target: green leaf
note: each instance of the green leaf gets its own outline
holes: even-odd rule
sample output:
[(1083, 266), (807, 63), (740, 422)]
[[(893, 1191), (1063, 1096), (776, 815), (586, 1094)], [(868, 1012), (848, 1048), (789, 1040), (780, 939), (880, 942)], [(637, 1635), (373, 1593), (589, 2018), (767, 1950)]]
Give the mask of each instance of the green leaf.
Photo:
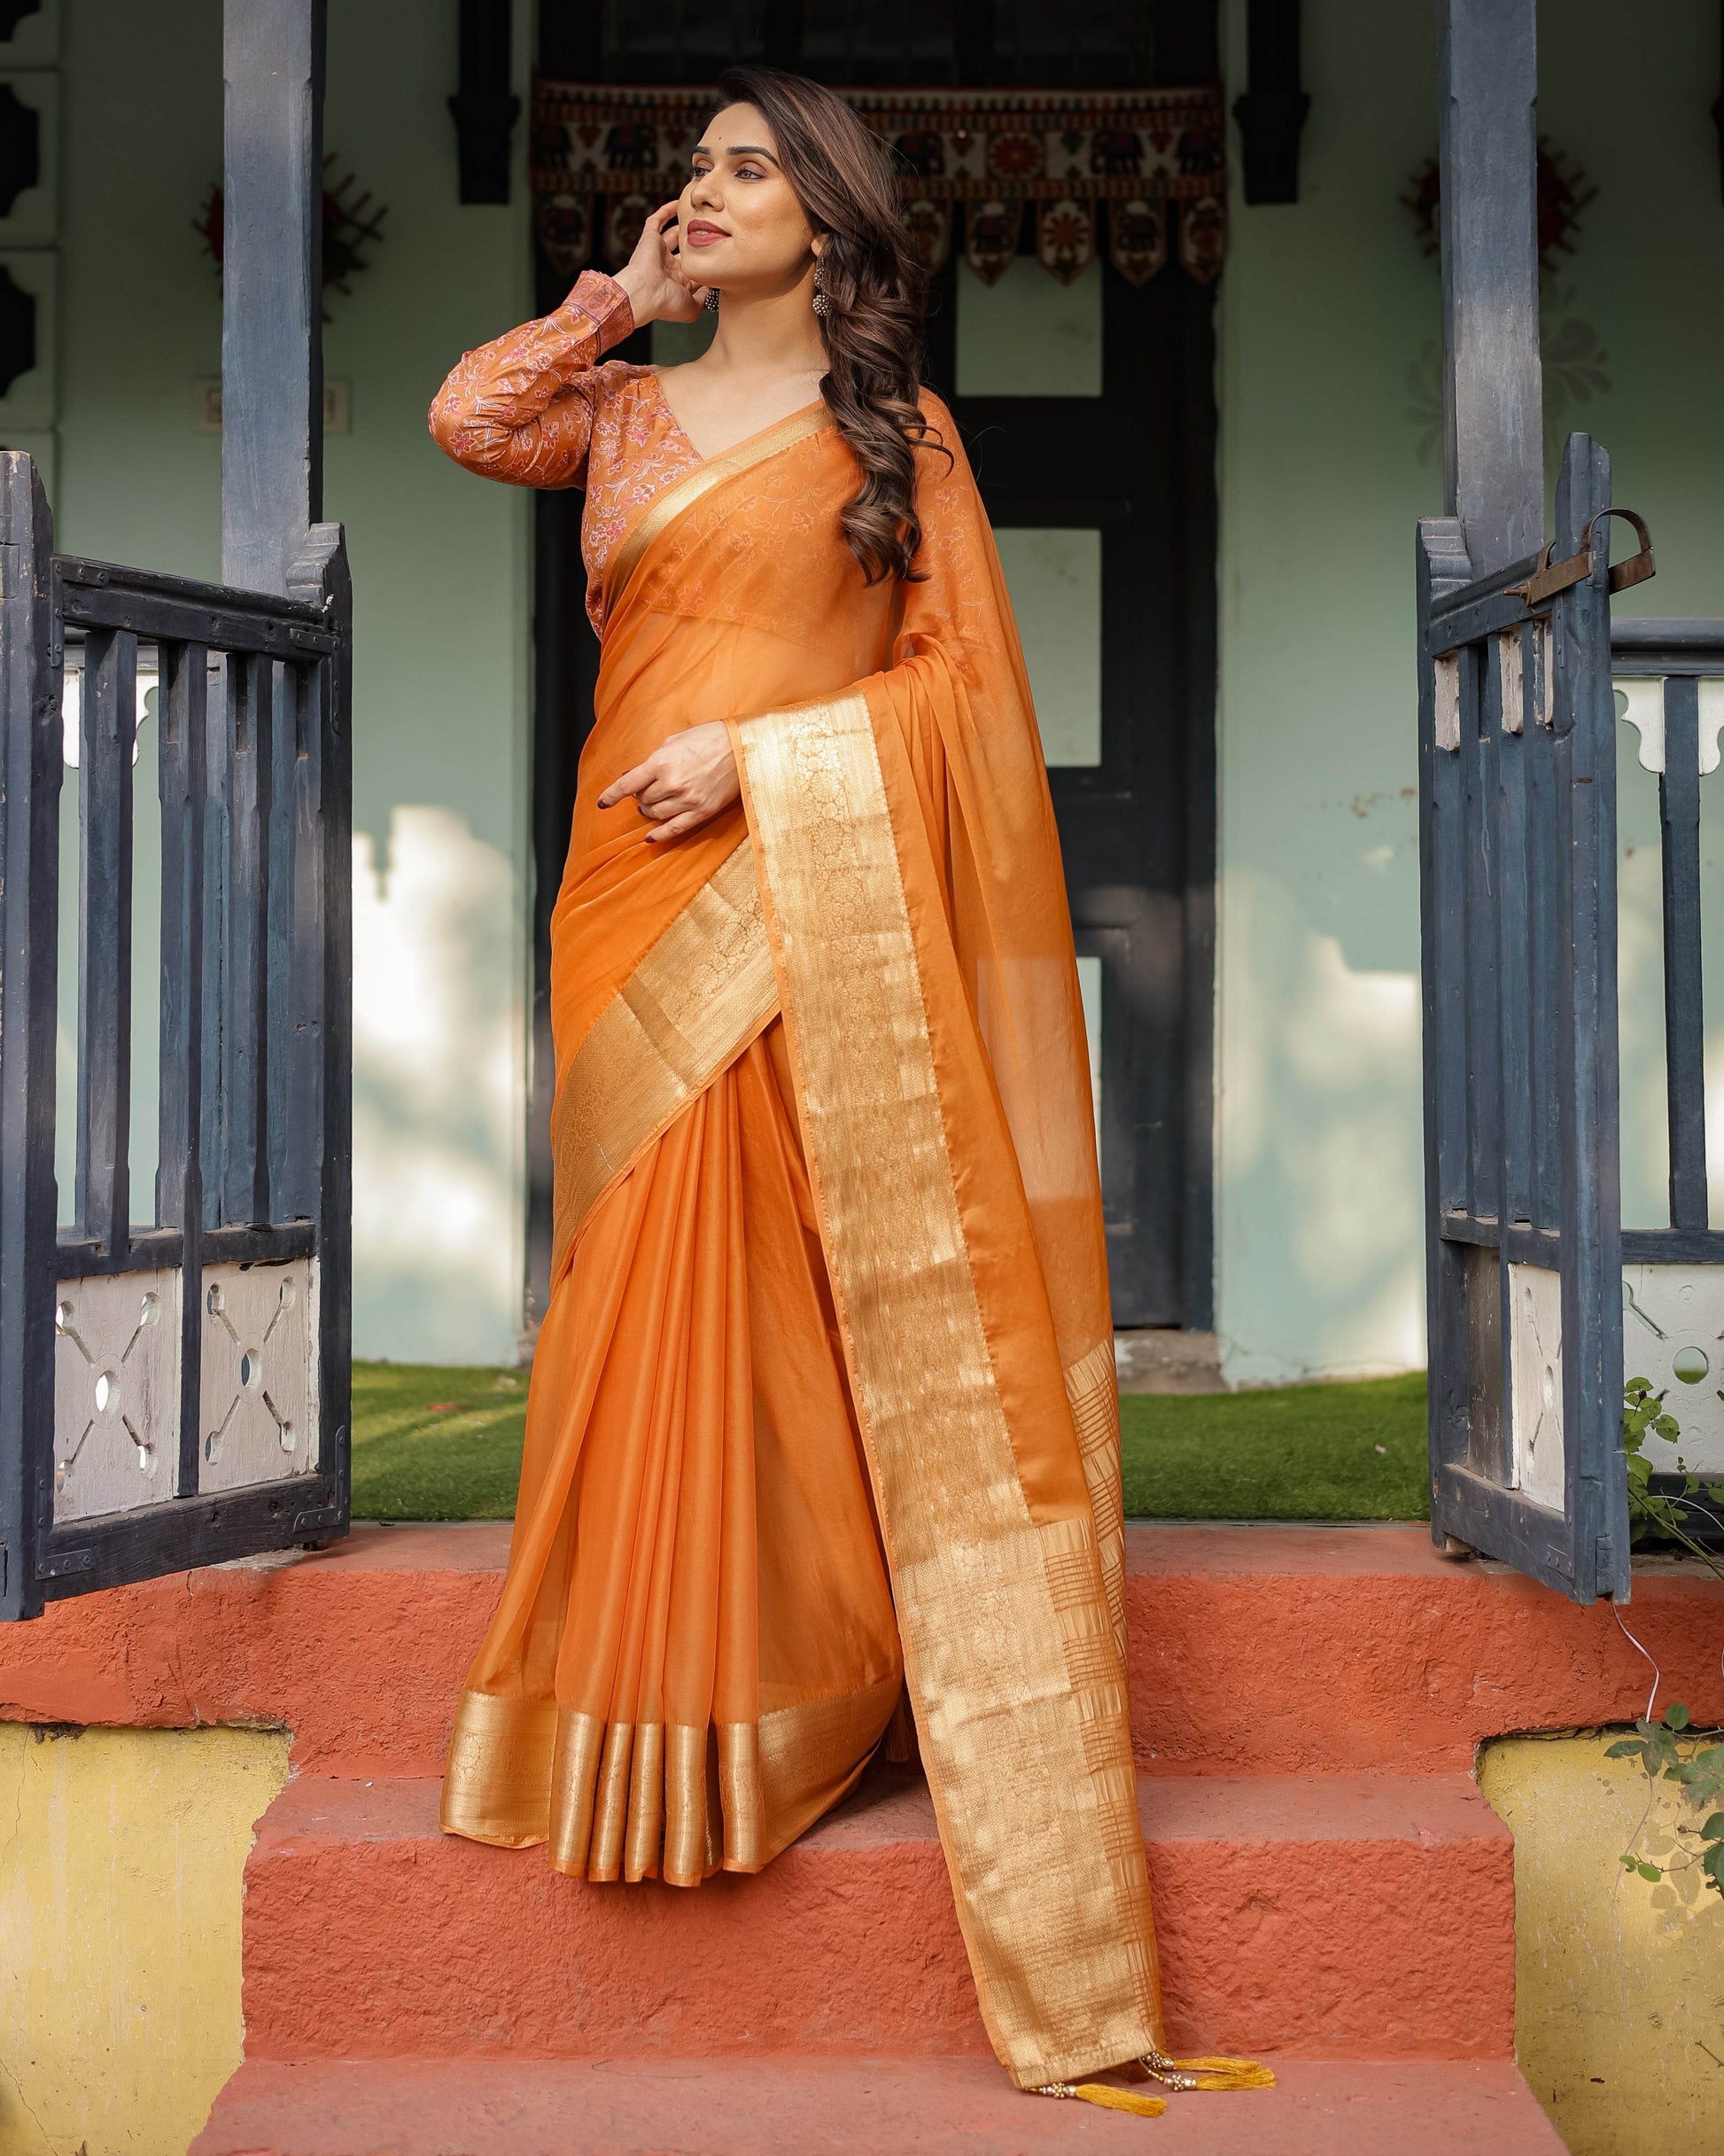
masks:
[(1724, 1810), (1711, 1815), (1697, 1831), (1701, 1838), (1709, 1840), (1724, 1839)]
[(1663, 1879), (1663, 1873), (1657, 1865), (1645, 1862), (1639, 1862), (1635, 1867), (1640, 1876), (1650, 1883), (1658, 1883)]
[(1665, 1711), (1665, 1720), (1668, 1728), (1676, 1731), (1685, 1730), (1689, 1726), (1690, 1716), (1689, 1708), (1682, 1702), (1673, 1702)]
[(1702, 1866), (1705, 1875), (1716, 1884), (1724, 1885), (1724, 1842), (1718, 1842), (1706, 1851), (1702, 1860)]
[(1638, 1740), (1622, 1740), (1607, 1747), (1605, 1757), (1609, 1758), (1642, 1757), (1645, 1747)]

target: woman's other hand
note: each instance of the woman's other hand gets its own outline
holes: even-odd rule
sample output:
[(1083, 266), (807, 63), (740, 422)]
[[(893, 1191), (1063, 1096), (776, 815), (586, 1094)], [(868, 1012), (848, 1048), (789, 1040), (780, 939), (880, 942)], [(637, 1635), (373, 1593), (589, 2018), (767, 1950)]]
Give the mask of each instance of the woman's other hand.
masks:
[(654, 321), (692, 322), (700, 317), (707, 288), (691, 284), (682, 269), (679, 250), (679, 202), (673, 201), (662, 206), (646, 219), (640, 238), (628, 263), (617, 273), (616, 280), (627, 295), (637, 330)]
[(648, 835), (648, 844), (671, 840), (709, 821), (740, 798), (740, 782), (727, 727), (721, 722), (709, 722), (671, 735), (649, 758), (613, 781), (599, 797), (597, 806), (602, 811), (632, 796), (641, 810), (657, 827)]

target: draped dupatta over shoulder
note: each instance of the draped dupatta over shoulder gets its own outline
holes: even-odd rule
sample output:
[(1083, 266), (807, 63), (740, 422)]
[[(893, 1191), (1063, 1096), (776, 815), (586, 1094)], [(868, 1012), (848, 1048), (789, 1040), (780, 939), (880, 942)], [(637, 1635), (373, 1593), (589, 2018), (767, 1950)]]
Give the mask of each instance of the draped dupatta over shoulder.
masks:
[[(462, 1704), (446, 1795), (446, 1825), (495, 1841), (550, 1840), (555, 1861), (597, 1878), (756, 1868), (853, 1783), (906, 1687), (989, 2033), (1014, 2079), (1029, 2088), (1140, 2056), (1160, 2044), (1154, 1946), (1127, 1721), (1117, 1408), (1087, 1053), (1058, 844), (1029, 695), (997, 554), (950, 416), (926, 400), (938, 448), (918, 450), (921, 580), (866, 587), (839, 530), (856, 465), (819, 406), (659, 490), (614, 550), (603, 580), (603, 659), (555, 928), (556, 1248), (508, 1588)], [(597, 811), (602, 789), (678, 728), (727, 721), (742, 780), (742, 802), (681, 843), (651, 847), (634, 804)], [(605, 1555), (579, 1518), (609, 1488), (603, 1424), (630, 1382), (664, 1407), (643, 1408), (630, 1549)], [(581, 1568), (603, 1561), (645, 1615), (617, 1620), (599, 1683), (579, 1643)], [(680, 1621), (700, 1505), (757, 1522), (714, 1559), (713, 1620)], [(790, 1608), (844, 1643), (806, 1670), (780, 1635)], [(635, 1342), (625, 1311), (656, 1265), (653, 1314)], [(802, 1475), (801, 1514), (768, 1493)], [(826, 1465), (802, 1468), (817, 1427)]]

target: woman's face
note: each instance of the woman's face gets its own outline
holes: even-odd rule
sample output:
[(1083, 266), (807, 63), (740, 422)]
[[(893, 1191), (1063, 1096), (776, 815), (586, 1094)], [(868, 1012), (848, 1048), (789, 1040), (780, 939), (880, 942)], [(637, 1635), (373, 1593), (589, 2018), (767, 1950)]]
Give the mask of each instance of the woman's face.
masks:
[(729, 292), (749, 287), (765, 292), (792, 289), (805, 276), (820, 244), (778, 161), (773, 135), (757, 107), (738, 103), (722, 109), (711, 121), (693, 155), (693, 173), (680, 198), (680, 257), (685, 273), (695, 282)]

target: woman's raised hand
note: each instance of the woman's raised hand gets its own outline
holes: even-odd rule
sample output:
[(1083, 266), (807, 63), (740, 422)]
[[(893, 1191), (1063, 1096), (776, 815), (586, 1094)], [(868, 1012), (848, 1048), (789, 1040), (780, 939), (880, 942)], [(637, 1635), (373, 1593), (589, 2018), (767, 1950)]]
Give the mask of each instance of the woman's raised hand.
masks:
[(628, 295), (636, 329), (654, 321), (692, 322), (699, 318), (706, 295), (706, 287), (691, 284), (683, 274), (679, 250), (679, 203), (672, 200), (648, 216), (633, 253), (615, 278)]
[(651, 756), (612, 782), (599, 797), (597, 807), (607, 810), (629, 796), (634, 798), (642, 814), (657, 825), (647, 837), (648, 844), (671, 840), (711, 821), (740, 797), (740, 782), (728, 729), (722, 722), (709, 722), (671, 735)]

